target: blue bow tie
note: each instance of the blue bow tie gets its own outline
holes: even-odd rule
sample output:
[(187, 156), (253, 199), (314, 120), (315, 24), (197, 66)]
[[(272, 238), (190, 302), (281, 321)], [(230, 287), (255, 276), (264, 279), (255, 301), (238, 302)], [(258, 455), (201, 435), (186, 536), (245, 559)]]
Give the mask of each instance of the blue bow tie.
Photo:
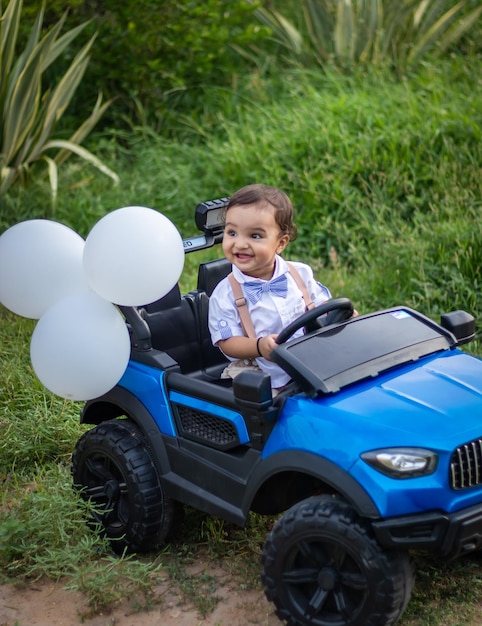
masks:
[(271, 292), (274, 295), (285, 298), (287, 294), (287, 278), (285, 274), (270, 281), (262, 282), (244, 282), (243, 285), (247, 299), (253, 304), (256, 304), (261, 298), (263, 293)]

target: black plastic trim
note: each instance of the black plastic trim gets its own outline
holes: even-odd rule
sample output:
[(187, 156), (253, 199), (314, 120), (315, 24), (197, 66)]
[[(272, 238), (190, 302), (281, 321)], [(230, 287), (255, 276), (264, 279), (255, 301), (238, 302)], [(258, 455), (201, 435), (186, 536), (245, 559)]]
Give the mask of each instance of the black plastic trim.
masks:
[(435, 511), (413, 515), (393, 518), (373, 522), (372, 526), (378, 541), (385, 548), (404, 550), (412, 549), (432, 551), (444, 557), (453, 558), (482, 548), (482, 504), (478, 504), (451, 514)]
[(173, 498), (209, 514), (218, 516), (241, 526), (245, 523), (248, 512), (240, 508), (252, 468), (259, 462), (260, 453), (253, 448), (241, 445), (237, 450), (227, 451), (220, 451), (197, 442), (184, 439), (166, 439), (165, 443), (172, 471), (162, 477), (166, 494)]
[(163, 436), (149, 411), (134, 395), (124, 388), (117, 386), (103, 396), (86, 402), (81, 413), (81, 423), (96, 424), (125, 415), (132, 419), (140, 428), (146, 438), (146, 446), (150, 451), (154, 462), (161, 475), (170, 471), (170, 466), (165, 446), (164, 439), (176, 439)]
[[(166, 491), (173, 498), (212, 514), (216, 515), (240, 525), (244, 524), (250, 510), (257, 510), (254, 504), (265, 483), (279, 475), (290, 473), (309, 476), (318, 482), (328, 486), (330, 490), (344, 497), (358, 512), (361, 516), (377, 519), (380, 515), (373, 501), (357, 482), (345, 472), (330, 462), (310, 454), (298, 451), (281, 452), (263, 460), (258, 450), (244, 446), (229, 452), (222, 452), (196, 442), (178, 439), (165, 442), (173, 472), (162, 478), (167, 482)], [(279, 506), (272, 513), (280, 513), (295, 502), (285, 502), (282, 494), (281, 501), (284, 506)], [(314, 493), (298, 494), (296, 501)], [(213, 486), (217, 487), (213, 494)]]
[(297, 472), (306, 474), (321, 481), (345, 498), (361, 516), (373, 519), (380, 518), (380, 514), (374, 502), (369, 495), (358, 482), (343, 470), (328, 460), (319, 457), (313, 454), (301, 451), (281, 451), (263, 460), (254, 470), (246, 490), (242, 508), (247, 512), (250, 508), (257, 492), (269, 478), (281, 472)]
[(202, 399), (217, 405), (232, 409), (241, 412), (236, 403), (232, 388), (227, 388), (217, 383), (200, 380), (191, 376), (182, 374), (174, 370), (172, 370), (166, 373), (165, 380), (165, 386), (168, 391), (177, 391), (193, 397)]
[[(334, 393), (347, 386), (365, 379), (373, 377), (392, 368), (412, 362), (437, 352), (453, 348), (457, 344), (453, 334), (427, 317), (408, 307), (392, 307), (392, 308), (352, 318), (337, 325), (331, 325), (280, 345), (272, 352), (272, 360), (282, 367), (300, 386), (309, 395)], [(393, 318), (397, 313), (401, 314), (405, 313), (413, 322), (411, 327), (414, 332), (411, 345), (405, 345), (398, 341), (400, 336), (394, 325)], [(360, 325), (360, 332), (354, 338), (352, 333), (353, 325)], [(318, 357), (321, 353), (331, 354), (330, 359), (323, 360)]]

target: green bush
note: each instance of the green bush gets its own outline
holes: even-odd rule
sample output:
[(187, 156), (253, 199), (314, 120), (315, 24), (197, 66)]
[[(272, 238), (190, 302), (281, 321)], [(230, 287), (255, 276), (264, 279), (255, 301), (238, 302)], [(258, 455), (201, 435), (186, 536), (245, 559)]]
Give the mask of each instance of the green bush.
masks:
[[(107, 120), (119, 122), (122, 116), (129, 123), (156, 125), (158, 129), (164, 127), (172, 106), (190, 111), (193, 107), (202, 108), (202, 100), (197, 89), (211, 85), (231, 85), (234, 75), (246, 66), (246, 61), (233, 49), (237, 47), (244, 49), (266, 36), (267, 31), (253, 15), (259, 2), (252, 3), (247, 0), (191, 0), (185, 3), (174, 0), (147, 0), (141, 3), (131, 0), (95, 0), (87, 3), (74, 3), (70, 8), (69, 24), (75, 25), (86, 20), (93, 21), (87, 31), (98, 33), (95, 56), (88, 67), (89, 84), (83, 84), (80, 91), (83, 96), (92, 96), (93, 86), (100, 86), (108, 98), (117, 98)], [(53, 3), (50, 12), (51, 18), (60, 11), (59, 3)], [(29, 6), (39, 5), (39, 0), (26, 0)], [(75, 114), (81, 114), (78, 107)]]

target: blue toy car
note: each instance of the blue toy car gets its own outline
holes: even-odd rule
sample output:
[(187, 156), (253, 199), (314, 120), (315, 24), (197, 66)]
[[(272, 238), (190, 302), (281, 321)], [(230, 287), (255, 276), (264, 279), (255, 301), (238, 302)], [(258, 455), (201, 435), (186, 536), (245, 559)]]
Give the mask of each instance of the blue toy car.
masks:
[[(185, 504), (243, 526), (250, 511), (271, 515), (282, 514), (264, 543), (262, 580), (267, 598), (275, 604), (277, 616), (291, 626), (388, 626), (398, 620), (409, 600), (414, 581), (410, 551), (428, 550), (448, 559), (482, 548), (482, 361), (457, 347), (475, 337), (475, 318), (460, 310), (442, 315), (440, 325), (404, 305), (352, 318), (352, 305), (346, 298), (333, 299), (302, 316), (282, 332), (272, 358), (290, 374), (292, 382), (273, 400), (269, 375), (252, 371), (243, 372), (233, 382), (219, 378), (226, 361), (220, 350), (212, 346), (207, 326), (209, 296), (217, 282), (231, 270), (225, 259), (200, 264), (197, 289), (181, 296), (178, 286), (157, 302), (138, 308), (122, 307), (132, 338), (132, 356), (121, 382), (102, 397), (86, 402), (81, 420), (95, 426), (80, 438), (73, 453), (73, 483), (95, 504), (96, 516), (116, 551), (150, 551), (167, 539), (178, 519), (176, 512)], [(183, 241), (187, 253), (219, 243), (222, 237), (222, 216), (226, 198), (199, 204), (194, 217), (202, 235)], [(300, 326), (307, 330), (301, 338), (289, 339)]]

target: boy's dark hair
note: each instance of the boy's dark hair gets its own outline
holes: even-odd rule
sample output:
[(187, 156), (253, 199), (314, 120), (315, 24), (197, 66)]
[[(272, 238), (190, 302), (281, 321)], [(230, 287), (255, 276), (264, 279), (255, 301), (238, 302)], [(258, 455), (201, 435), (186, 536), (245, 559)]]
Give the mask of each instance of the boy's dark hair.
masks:
[(281, 233), (289, 235), (289, 240), (292, 241), (297, 237), (297, 228), (293, 221), (293, 206), (291, 201), (287, 195), (279, 189), (271, 186), (260, 184), (252, 184), (244, 187), (235, 192), (230, 198), (226, 210), (236, 205), (267, 204), (271, 205), (275, 210), (275, 220), (280, 229)]

